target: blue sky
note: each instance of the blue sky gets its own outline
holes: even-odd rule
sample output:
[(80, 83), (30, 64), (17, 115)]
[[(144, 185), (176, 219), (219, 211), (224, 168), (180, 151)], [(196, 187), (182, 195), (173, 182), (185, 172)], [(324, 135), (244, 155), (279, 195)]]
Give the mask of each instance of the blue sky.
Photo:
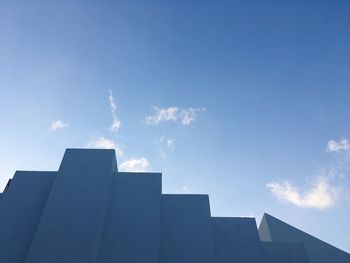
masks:
[(119, 170), (163, 171), (163, 191), (167, 193), (209, 193), (212, 213), (216, 216), (255, 216), (259, 221), (263, 212), (267, 212), (332, 244), (350, 252), (350, 128), (350, 5), (348, 1), (225, 1), (113, 1), (5, 1), (0, 2), (0, 190), (17, 170), (57, 170), (65, 149), (69, 147), (113, 147), (117, 149)]

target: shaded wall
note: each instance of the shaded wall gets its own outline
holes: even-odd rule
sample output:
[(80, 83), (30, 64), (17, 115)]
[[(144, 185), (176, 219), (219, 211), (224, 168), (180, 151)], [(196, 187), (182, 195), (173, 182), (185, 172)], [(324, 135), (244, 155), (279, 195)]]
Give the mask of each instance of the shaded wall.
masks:
[(310, 262), (307, 253), (303, 244), (292, 243), (272, 242), (262, 242), (262, 246), (264, 250), (266, 259), (266, 262), (273, 263), (308, 263)]
[(310, 262), (315, 263), (350, 263), (350, 254), (347, 253), (300, 230), (287, 224), (284, 222), (268, 214), (264, 214), (262, 222), (259, 228), (259, 233), (262, 241), (269, 241), (287, 243), (296, 243), (303, 244), (308, 255)]
[(104, 228), (104, 232), (99, 253), (99, 262), (104, 263), (115, 262), (144, 263), (159, 262), (159, 256), (160, 221), (161, 195), (161, 174), (157, 173), (117, 173), (113, 179), (113, 185), (108, 208), (108, 211)]
[(111, 189), (113, 172), (116, 170), (116, 163), (114, 150), (88, 150), (68, 149), (66, 151), (57, 176), (54, 182), (45, 207), (42, 214), (40, 222), (34, 237), (27, 258), (26, 263), (74, 263), (78, 262), (91, 263), (95, 263), (97, 259), (105, 218), (106, 210)]
[(67, 149), (58, 172), (17, 172), (0, 196), (0, 263), (74, 263), (78, 262), (91, 263), (215, 263), (302, 263), (315, 262), (321, 263), (332, 262), (350, 262), (350, 255), (297, 229), (269, 215), (264, 215), (258, 232), (254, 218), (230, 218), (210, 217), (209, 195), (177, 195), (161, 194), (162, 185), (160, 173), (118, 173), (114, 150)]
[(207, 195), (163, 195), (162, 198), (161, 223), (161, 230), (160, 263), (214, 263), (214, 258), (210, 215), (209, 200)]
[(11, 263), (22, 263), (24, 262), (34, 234), (36, 230), (41, 214), (45, 204), (54, 179), (56, 175), (56, 172), (41, 172), (17, 171), (6, 190), (0, 203), (0, 262)]
[(213, 233), (215, 257), (216, 262), (225, 263), (239, 262), (246, 263), (259, 263), (264, 261), (264, 254), (259, 237), (255, 220), (254, 218), (231, 218), (213, 217), (212, 220)]

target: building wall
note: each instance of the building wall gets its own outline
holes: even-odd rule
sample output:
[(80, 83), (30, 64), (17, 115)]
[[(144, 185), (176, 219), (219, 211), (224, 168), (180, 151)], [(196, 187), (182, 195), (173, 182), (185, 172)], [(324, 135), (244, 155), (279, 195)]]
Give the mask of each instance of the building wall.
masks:
[(26, 263), (74, 263), (78, 262), (91, 263), (95, 263), (98, 256), (98, 252), (104, 224), (106, 211), (112, 183), (112, 177), (116, 169), (116, 164), (115, 155), (113, 150), (83, 150), (67, 149), (65, 154), (42, 214), (41, 219), (31, 245), (27, 258)]
[(9, 186), (7, 187), (6, 192), (2, 194), (3, 198), (0, 201), (0, 262), (9, 263), (22, 263), (24, 262), (34, 234), (36, 230), (42, 211), (44, 207), (50, 190), (57, 172), (41, 172), (17, 171)]
[(107, 216), (104, 227), (104, 232), (99, 253), (99, 263), (117, 262), (144, 263), (159, 262), (160, 215), (161, 201), (161, 174), (157, 173), (116, 173), (113, 179), (113, 186), (110, 198)]
[[(350, 262), (350, 256), (349, 254), (306, 233), (294, 227), (289, 225), (278, 219), (270, 215), (265, 214), (263, 218), (262, 223), (259, 227), (259, 233), (261, 233), (261, 239), (265, 241), (269, 241), (287, 243), (296, 243), (303, 244), (308, 255), (310, 262), (315, 263), (346, 263)], [(269, 236), (265, 234), (269, 232)]]
[(110, 263), (233, 263), (306, 263), (310, 262), (325, 263), (337, 263), (350, 262), (350, 255), (323, 242), (270, 216), (265, 215), (259, 228), (260, 240), (254, 218), (227, 218), (211, 217), (208, 195), (171, 195), (162, 193), (161, 173), (118, 173), (114, 150), (93, 150), (67, 149), (58, 172), (17, 172), (0, 197), (0, 263)]
[(264, 262), (264, 254), (259, 237), (255, 220), (254, 218), (231, 218), (213, 217), (212, 220), (213, 233), (215, 257), (215, 262), (226, 263), (238, 262), (251, 263), (257, 263)]
[(160, 258), (160, 263), (215, 263), (214, 258), (210, 215), (209, 200), (207, 195), (163, 195), (162, 198), (161, 223), (161, 235)]
[(266, 258), (266, 262), (273, 263), (281, 263), (279, 262), (288, 263), (310, 263), (307, 253), (303, 244), (299, 243), (272, 242), (262, 242), (262, 246), (264, 250)]

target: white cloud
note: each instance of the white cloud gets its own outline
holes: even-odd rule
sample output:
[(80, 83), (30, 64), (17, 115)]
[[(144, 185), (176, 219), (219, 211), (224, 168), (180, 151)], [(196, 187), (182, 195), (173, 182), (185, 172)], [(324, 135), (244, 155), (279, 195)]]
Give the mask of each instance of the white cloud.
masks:
[(69, 125), (60, 120), (55, 120), (57, 121), (52, 121), (51, 126), (50, 124), (50, 129), (53, 131), (57, 131), (58, 129), (62, 129), (68, 127), (69, 127)]
[(197, 112), (204, 111), (206, 110), (204, 109), (197, 109), (189, 108), (185, 110), (182, 110), (182, 121), (181, 121), (184, 126), (188, 126), (189, 125), (196, 120), (197, 114)]
[(121, 125), (121, 123), (119, 119), (115, 118), (114, 117), (112, 124), (110, 128), (110, 130), (114, 131), (118, 131)]
[(134, 158), (124, 161), (119, 167), (121, 171), (128, 172), (143, 172), (147, 171), (150, 165), (147, 159), (143, 157), (142, 157), (138, 159)]
[(349, 141), (345, 138), (340, 138), (342, 139), (338, 141), (332, 140), (331, 140), (328, 142), (326, 151), (331, 152), (337, 152), (346, 151), (350, 150), (350, 145)]
[(110, 107), (112, 112), (115, 112), (117, 108), (116, 105), (115, 101), (114, 100), (113, 95), (111, 90), (109, 90), (109, 98), (108, 96)]
[(166, 160), (168, 156), (169, 151), (174, 151), (175, 149), (175, 139), (173, 138), (167, 138), (164, 136), (163, 136), (156, 140), (155, 139), (155, 143), (158, 144), (158, 153), (160, 158), (164, 160)]
[(187, 108), (187, 109), (176, 107), (163, 108), (153, 107), (154, 113), (154, 114), (146, 117), (145, 120), (146, 124), (153, 125), (157, 125), (162, 122), (165, 122), (172, 121), (176, 123), (182, 124), (184, 126), (188, 126), (197, 119), (198, 112), (203, 112), (207, 109), (203, 108), (199, 108), (197, 109), (191, 108)]
[(293, 204), (299, 207), (308, 208), (313, 208), (321, 210), (329, 208), (335, 205), (340, 201), (346, 199), (346, 195), (348, 192), (348, 186), (344, 186), (348, 180), (347, 179), (350, 169), (350, 148), (349, 141), (345, 138), (341, 138), (339, 141), (331, 140), (327, 143), (327, 152), (347, 152), (344, 154), (337, 155), (335, 160), (326, 167), (320, 167), (317, 174), (318, 174), (308, 187), (309, 188), (302, 188), (301, 190), (288, 181), (272, 181), (265, 186), (269, 188), (273, 195), (281, 201)]
[(174, 121), (176, 122), (178, 118), (179, 107), (171, 107), (162, 109), (157, 107), (153, 107), (153, 108), (155, 112), (153, 115), (149, 116), (147, 116), (145, 120), (147, 124), (152, 124), (156, 125), (160, 123), (161, 122)]
[(112, 139), (108, 139), (102, 136), (97, 139), (90, 142), (87, 145), (88, 148), (108, 149), (115, 149), (116, 153), (118, 156), (122, 156), (123, 154), (123, 152)]
[(110, 130), (115, 131), (115, 132), (118, 131), (121, 125), (121, 123), (119, 119), (116, 114), (117, 106), (115, 101), (111, 89), (109, 92), (109, 98), (108, 96), (110, 108), (112, 115), (113, 120), (111, 125)]
[(330, 179), (325, 176), (319, 176), (312, 182), (311, 186), (308, 190), (303, 193), (296, 187), (287, 181), (281, 182), (271, 182), (266, 185), (268, 189), (269, 188), (273, 195), (277, 197), (280, 201), (291, 203), (299, 207), (306, 208), (313, 208), (321, 210), (329, 208), (335, 205), (338, 193), (337, 189), (331, 184)]
[(155, 142), (157, 142), (161, 144), (165, 144), (168, 148), (174, 149), (175, 141), (175, 139), (173, 138), (166, 138), (165, 136), (161, 136), (163, 137), (159, 137), (161, 138)]
[(167, 143), (168, 148), (174, 149), (175, 139), (169, 139), (166, 141)]

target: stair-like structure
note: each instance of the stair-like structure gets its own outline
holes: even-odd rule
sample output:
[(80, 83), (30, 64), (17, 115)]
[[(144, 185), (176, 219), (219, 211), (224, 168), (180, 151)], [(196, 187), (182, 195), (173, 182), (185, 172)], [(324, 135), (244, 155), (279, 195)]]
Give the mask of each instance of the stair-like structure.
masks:
[(208, 195), (182, 195), (162, 194), (161, 173), (132, 173), (118, 172), (114, 150), (78, 149), (67, 149), (58, 172), (17, 171), (0, 197), (0, 263), (144, 263), (268, 263), (350, 262), (350, 255), (302, 232), (270, 216), (265, 214), (258, 231), (254, 218), (231, 218), (211, 217)]

